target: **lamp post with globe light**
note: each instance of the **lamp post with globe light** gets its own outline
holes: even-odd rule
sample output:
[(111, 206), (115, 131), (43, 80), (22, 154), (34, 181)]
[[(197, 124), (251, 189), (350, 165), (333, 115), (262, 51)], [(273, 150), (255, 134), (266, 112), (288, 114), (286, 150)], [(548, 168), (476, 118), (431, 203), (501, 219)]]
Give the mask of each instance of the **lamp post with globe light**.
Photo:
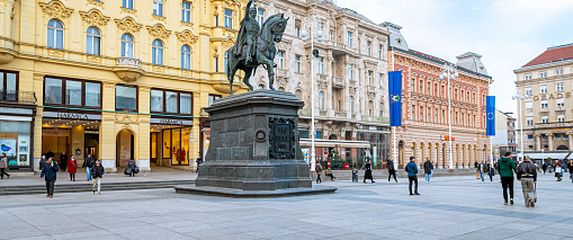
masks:
[(442, 72), (438, 79), (442, 80), (447, 79), (448, 91), (448, 129), (449, 151), (449, 156), (448, 167), (449, 169), (453, 169), (453, 155), (452, 150), (453, 152), (452, 141), (452, 134), (451, 111), (451, 79), (457, 79), (458, 75), (458, 73), (454, 64), (445, 63), (442, 68)]
[(315, 93), (314, 58), (318, 56), (318, 51), (315, 51), (314, 46), (314, 35), (316, 34), (317, 41), (322, 41), (323, 33), (319, 28), (315, 34), (312, 30), (312, 27), (310, 27), (308, 32), (303, 30), (301, 33), (301, 37), (303, 41), (310, 40), (311, 50), (310, 62), (311, 88), (311, 122), (310, 126), (311, 144), (310, 160), (311, 164), (311, 171), (315, 171), (316, 160), (315, 157), (316, 153), (315, 148)]

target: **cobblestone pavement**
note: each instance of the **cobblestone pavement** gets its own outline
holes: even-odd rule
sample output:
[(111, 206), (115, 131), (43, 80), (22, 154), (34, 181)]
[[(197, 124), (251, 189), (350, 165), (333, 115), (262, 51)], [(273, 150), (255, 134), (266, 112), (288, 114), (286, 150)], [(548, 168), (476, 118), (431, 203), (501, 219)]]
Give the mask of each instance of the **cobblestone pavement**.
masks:
[(348, 181), (326, 182), (322, 184), (335, 185), (340, 188), (335, 194), (266, 199), (239, 199), (175, 194), (172, 189), (105, 192), (100, 196), (89, 193), (56, 193), (51, 200), (42, 195), (20, 195), (0, 197), (0, 239), (179, 239), (236, 239), (401, 239), (544, 239), (573, 239), (573, 215), (571, 199), (573, 195), (573, 184), (568, 180), (558, 183), (550, 176), (541, 176), (538, 189), (539, 200), (537, 208), (524, 208), (520, 187), (516, 188), (516, 204), (512, 206), (503, 206), (499, 178), (495, 178), (493, 183), (481, 183), (470, 177), (447, 177), (435, 178), (431, 184), (424, 184), (421, 177), (421, 196), (408, 196), (406, 183), (390, 184), (380, 179), (374, 184), (352, 183)]

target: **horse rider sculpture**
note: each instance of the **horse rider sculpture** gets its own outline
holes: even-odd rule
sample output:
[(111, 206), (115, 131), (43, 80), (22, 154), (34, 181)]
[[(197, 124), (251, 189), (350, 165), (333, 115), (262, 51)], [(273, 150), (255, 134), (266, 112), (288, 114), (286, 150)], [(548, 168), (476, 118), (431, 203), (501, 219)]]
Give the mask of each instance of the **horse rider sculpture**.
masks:
[[(257, 10), (256, 6), (253, 2), (253, 0), (250, 0), (247, 5), (245, 17), (242, 21), (240, 30), (237, 37), (237, 43), (234, 47), (233, 52), (236, 57), (245, 56), (246, 62), (251, 63), (253, 59), (252, 58), (255, 53), (256, 43), (260, 30), (260, 26), (256, 19), (257, 14)], [(242, 48), (246, 43), (246, 48)]]

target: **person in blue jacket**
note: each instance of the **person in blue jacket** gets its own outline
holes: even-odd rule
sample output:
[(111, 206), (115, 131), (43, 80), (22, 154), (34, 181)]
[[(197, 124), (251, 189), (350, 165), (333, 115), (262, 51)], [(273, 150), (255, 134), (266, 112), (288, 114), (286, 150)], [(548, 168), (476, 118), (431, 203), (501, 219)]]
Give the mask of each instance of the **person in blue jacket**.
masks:
[(54, 185), (57, 178), (57, 173), (59, 169), (57, 163), (53, 161), (53, 157), (49, 157), (43, 167), (40, 177), (44, 177), (46, 184), (47, 195), (48, 199), (53, 197), (54, 189)]
[[(405, 170), (408, 174), (409, 184), (409, 189), (410, 195), (420, 195), (418, 192), (418, 180), (417, 175), (419, 170), (417, 165), (415, 162), (415, 157), (411, 156), (410, 158), (410, 162), (406, 165)], [(412, 190), (412, 186), (413, 182), (415, 185), (415, 191), (413, 194)]]

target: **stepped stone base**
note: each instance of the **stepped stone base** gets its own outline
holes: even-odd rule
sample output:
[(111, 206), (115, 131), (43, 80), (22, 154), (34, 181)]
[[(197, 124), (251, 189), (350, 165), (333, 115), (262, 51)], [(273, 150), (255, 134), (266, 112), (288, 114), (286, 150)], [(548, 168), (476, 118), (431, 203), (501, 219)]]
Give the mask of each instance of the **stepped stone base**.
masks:
[(336, 187), (328, 186), (315, 185), (310, 188), (286, 188), (274, 190), (245, 190), (230, 188), (208, 187), (192, 185), (183, 185), (181, 186), (174, 186), (176, 193), (191, 194), (199, 195), (220, 196), (238, 198), (265, 198), (280, 197), (295, 196), (319, 194), (334, 193), (337, 189)]

